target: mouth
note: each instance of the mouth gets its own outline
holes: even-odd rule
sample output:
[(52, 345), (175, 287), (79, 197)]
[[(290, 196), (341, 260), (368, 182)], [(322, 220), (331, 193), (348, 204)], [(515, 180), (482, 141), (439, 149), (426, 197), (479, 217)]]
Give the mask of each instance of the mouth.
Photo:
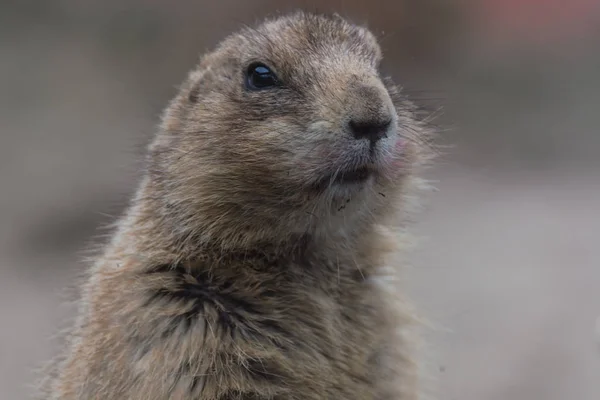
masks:
[(333, 185), (346, 185), (361, 184), (367, 181), (375, 172), (370, 166), (362, 166), (357, 168), (341, 171), (334, 174), (327, 175), (316, 183), (315, 188), (320, 191), (324, 190)]

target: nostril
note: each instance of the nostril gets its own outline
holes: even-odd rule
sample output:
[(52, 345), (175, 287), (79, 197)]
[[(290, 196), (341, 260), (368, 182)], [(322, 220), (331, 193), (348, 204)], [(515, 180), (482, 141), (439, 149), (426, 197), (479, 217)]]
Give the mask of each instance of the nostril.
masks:
[(391, 123), (391, 119), (387, 119), (382, 121), (374, 120), (368, 120), (364, 121), (358, 120), (352, 120), (349, 122), (349, 126), (353, 135), (357, 139), (367, 139), (374, 143), (386, 136), (389, 127)]

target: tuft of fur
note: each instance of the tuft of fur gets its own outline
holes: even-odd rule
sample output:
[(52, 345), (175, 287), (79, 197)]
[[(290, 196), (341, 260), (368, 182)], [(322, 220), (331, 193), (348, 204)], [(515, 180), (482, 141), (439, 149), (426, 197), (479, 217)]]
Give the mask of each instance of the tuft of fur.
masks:
[[(249, 399), (380, 399), (413, 400), (419, 398), (418, 370), (412, 333), (417, 317), (396, 286), (399, 269), (393, 261), (399, 242), (397, 228), (410, 210), (419, 181), (415, 172), (430, 159), (429, 130), (416, 108), (390, 79), (379, 76), (378, 67), (382, 54), (376, 39), (367, 29), (351, 24), (339, 16), (316, 15), (299, 12), (267, 21), (229, 36), (212, 52), (203, 56), (165, 112), (160, 129), (148, 152), (148, 170), (127, 212), (119, 221), (109, 244), (95, 261), (82, 288), (78, 319), (68, 338), (68, 346), (46, 384), (46, 399), (156, 399), (195, 399), (218, 400)], [(347, 133), (348, 120), (391, 117), (390, 132), (374, 146)], [(257, 60), (270, 66), (283, 84), (271, 90), (249, 91), (244, 85), (246, 67)], [(371, 162), (378, 164), (375, 174), (362, 183), (341, 184), (336, 181), (346, 170)]]

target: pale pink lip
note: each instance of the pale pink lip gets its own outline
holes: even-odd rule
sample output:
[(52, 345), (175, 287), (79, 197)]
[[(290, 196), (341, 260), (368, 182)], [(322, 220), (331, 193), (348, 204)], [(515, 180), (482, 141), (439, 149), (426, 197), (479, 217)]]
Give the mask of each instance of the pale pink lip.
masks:
[(396, 142), (395, 147), (396, 152), (401, 152), (404, 150), (406, 142), (405, 139), (401, 138), (398, 138)]
[(406, 145), (406, 140), (402, 138), (398, 138), (394, 146), (394, 152), (389, 157), (393, 159), (392, 163), (390, 164), (395, 168), (400, 168), (404, 165), (403, 164), (401, 157), (398, 156), (404, 152)]

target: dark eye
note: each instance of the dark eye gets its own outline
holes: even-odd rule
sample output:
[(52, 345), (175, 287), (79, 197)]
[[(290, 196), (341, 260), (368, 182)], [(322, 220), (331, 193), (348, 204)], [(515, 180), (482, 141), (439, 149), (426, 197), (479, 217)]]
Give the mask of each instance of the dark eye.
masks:
[(276, 76), (269, 67), (261, 63), (252, 63), (248, 68), (246, 76), (246, 85), (248, 89), (253, 90), (258, 90), (270, 88), (278, 85), (278, 80)]

